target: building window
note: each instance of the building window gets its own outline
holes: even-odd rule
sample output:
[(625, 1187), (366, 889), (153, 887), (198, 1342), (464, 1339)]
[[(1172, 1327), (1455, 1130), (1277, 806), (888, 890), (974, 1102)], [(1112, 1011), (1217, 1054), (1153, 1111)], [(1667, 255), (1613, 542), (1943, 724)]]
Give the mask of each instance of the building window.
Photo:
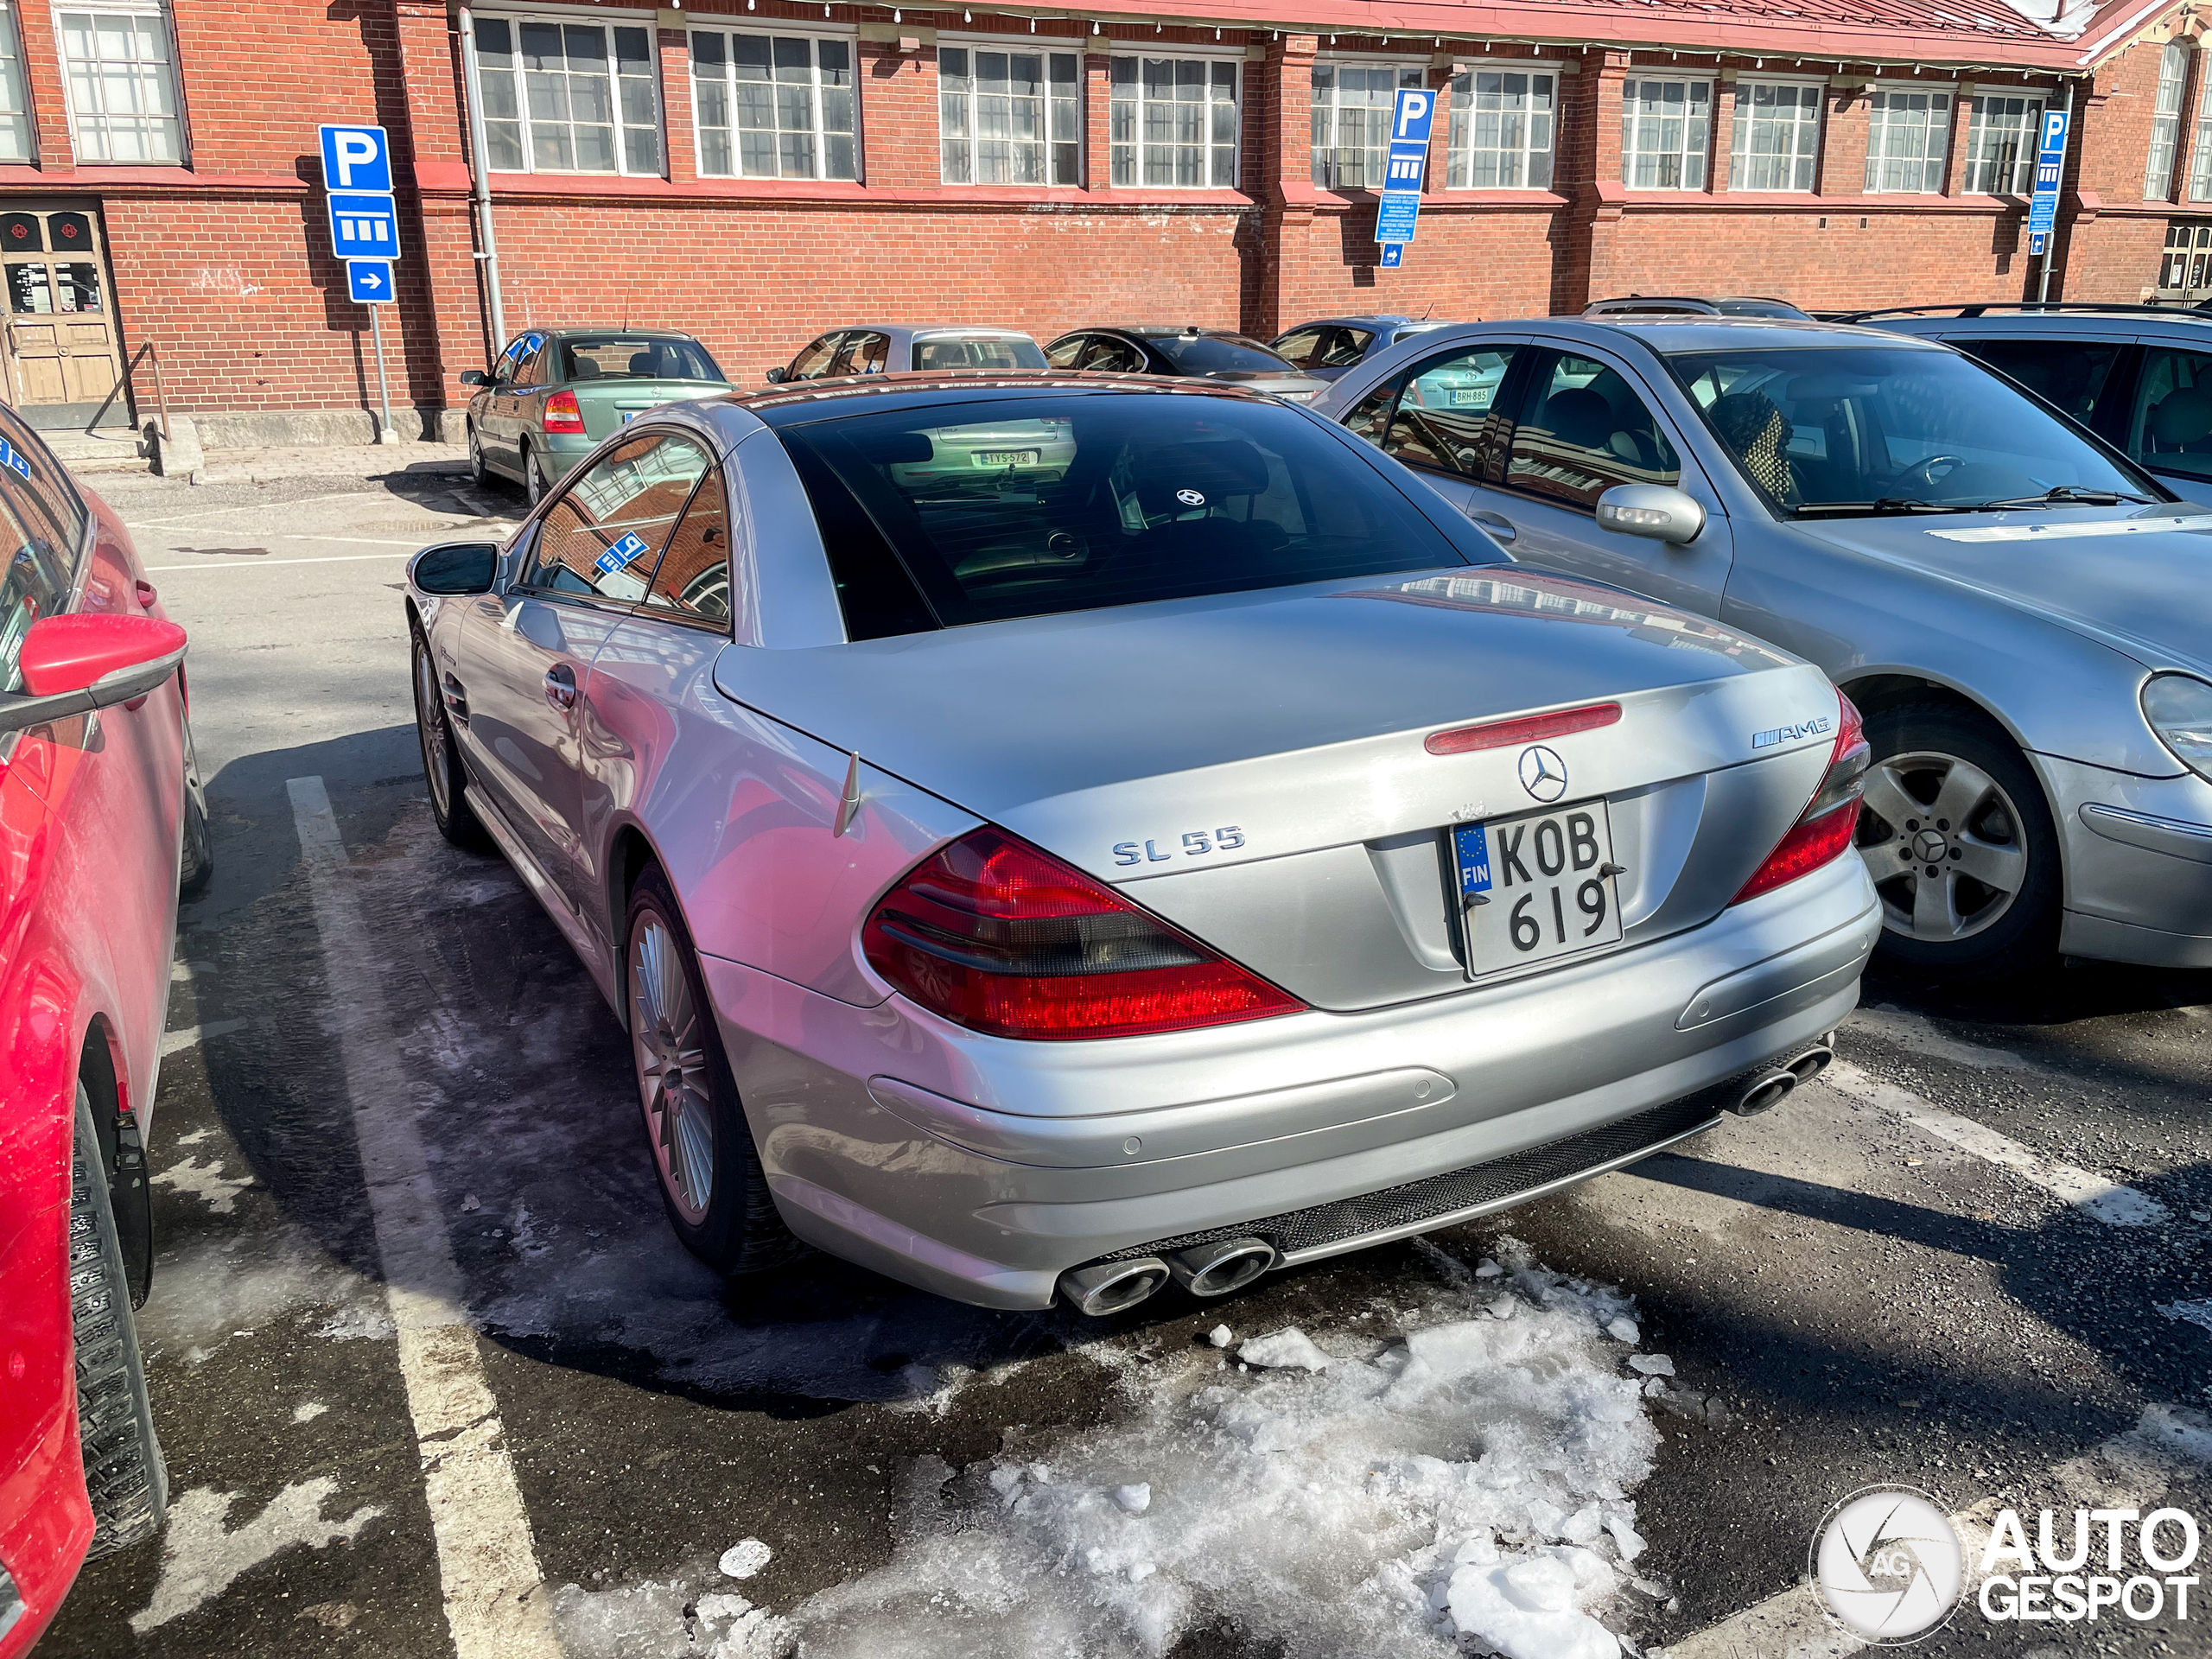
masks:
[(1731, 190), (1808, 194), (1814, 189), (1823, 87), (1817, 84), (1739, 81), (1736, 87), (1729, 186)]
[(2181, 41), (2168, 43), (2162, 51), (2143, 193), (2146, 200), (2171, 200), (2181, 113), (2189, 66), (2189, 51)]
[(2202, 298), (2205, 290), (2212, 289), (2212, 222), (2171, 220), (2157, 286), (2161, 296), (2168, 297)]
[(2190, 200), (2212, 200), (2212, 76), (2204, 76), (2200, 89), (2191, 147), (2186, 194)]
[(1864, 186), (1868, 193), (1940, 194), (1942, 188), (1951, 116), (1951, 94), (1916, 90), (1880, 89), (1870, 99), (1868, 152)]
[(474, 24), (490, 167), (508, 172), (660, 175), (663, 167), (657, 74), (651, 29), (538, 19), (477, 16)]
[(1397, 88), (1423, 86), (1426, 74), (1421, 66), (1318, 60), (1312, 67), (1311, 138), (1311, 181), (1332, 189), (1383, 188), (1385, 160)]
[(1446, 182), (1449, 188), (1549, 188), (1551, 183), (1556, 92), (1556, 73), (1547, 69), (1530, 71), (1480, 70), (1460, 73), (1452, 79)]
[(853, 181), (859, 178), (853, 47), (849, 38), (694, 30), (690, 41), (699, 172), (704, 175)]
[(1702, 190), (1706, 185), (1709, 135), (1710, 81), (1700, 79), (1630, 79), (1624, 86), (1623, 124), (1623, 180), (1630, 189)]
[(2035, 163), (2040, 143), (2044, 101), (2040, 97), (1984, 94), (1971, 99), (1964, 190), (1973, 194), (2029, 195), (2032, 188)]
[(160, 9), (104, 8), (57, 13), (75, 160), (83, 163), (181, 163), (184, 149), (168, 20)]
[(1079, 53), (1005, 51), (940, 45), (938, 54), (943, 181), (951, 184), (1080, 185), (1081, 60)]
[(1116, 56), (1110, 66), (1110, 181), (1114, 187), (1234, 188), (1237, 181), (1237, 63), (1230, 60)]

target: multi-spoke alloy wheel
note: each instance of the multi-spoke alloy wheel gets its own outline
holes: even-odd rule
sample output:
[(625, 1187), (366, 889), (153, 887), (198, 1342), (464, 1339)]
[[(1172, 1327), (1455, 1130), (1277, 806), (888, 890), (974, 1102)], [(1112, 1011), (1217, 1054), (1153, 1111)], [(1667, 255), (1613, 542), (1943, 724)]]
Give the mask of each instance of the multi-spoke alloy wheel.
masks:
[(1890, 756), (1869, 769), (1857, 846), (1882, 897), (1886, 926), (1917, 940), (1939, 943), (1970, 938), (1996, 923), (2009, 909), (2026, 882), (2028, 857), (2019, 810), (2005, 788), (1986, 772), (1957, 757), (1926, 751)]
[(708, 1055), (703, 1046), (701, 1020), (673, 939), (660, 917), (647, 910), (638, 916), (628, 945), (629, 1014), (636, 1069), (646, 1125), (665, 1193), (678, 1213), (693, 1226), (703, 1224), (713, 1200), (715, 1178), (715, 1135)]

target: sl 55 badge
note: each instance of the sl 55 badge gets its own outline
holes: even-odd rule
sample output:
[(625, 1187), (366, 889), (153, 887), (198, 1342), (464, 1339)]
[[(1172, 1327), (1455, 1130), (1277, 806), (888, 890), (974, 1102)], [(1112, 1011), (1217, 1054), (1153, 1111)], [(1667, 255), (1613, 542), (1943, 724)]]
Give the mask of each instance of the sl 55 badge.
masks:
[(1179, 837), (1167, 837), (1165, 850), (1159, 841), (1148, 839), (1141, 843), (1134, 841), (1116, 843), (1111, 849), (1116, 866), (1130, 867), (1149, 862), (1170, 861), (1179, 856), (1200, 857), (1213, 853), (1236, 850), (1244, 846), (1244, 837), (1240, 827), (1231, 826), (1212, 830), (1185, 832)]

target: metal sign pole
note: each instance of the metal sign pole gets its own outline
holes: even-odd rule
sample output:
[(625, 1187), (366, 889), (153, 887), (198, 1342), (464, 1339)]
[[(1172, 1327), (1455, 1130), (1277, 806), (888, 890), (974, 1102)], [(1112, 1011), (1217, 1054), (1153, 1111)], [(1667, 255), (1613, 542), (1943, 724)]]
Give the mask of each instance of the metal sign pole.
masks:
[(380, 444), (389, 444), (397, 441), (394, 429), (380, 320), (380, 307), (372, 305), (367, 308), (370, 311), (382, 414), (382, 425), (376, 442)]
[[(2054, 259), (2058, 238), (2054, 209), (2052, 226), (2045, 238), (2040, 263), (2037, 298), (2039, 303), (2048, 302)], [(2069, 79), (2066, 84), (2066, 93), (2063, 109), (2068, 119), (2067, 144), (2071, 142), (2070, 118), (2074, 108), (2075, 82)], [(2063, 165), (2064, 153), (2062, 149), (2062, 177), (2060, 182), (2063, 187)]]

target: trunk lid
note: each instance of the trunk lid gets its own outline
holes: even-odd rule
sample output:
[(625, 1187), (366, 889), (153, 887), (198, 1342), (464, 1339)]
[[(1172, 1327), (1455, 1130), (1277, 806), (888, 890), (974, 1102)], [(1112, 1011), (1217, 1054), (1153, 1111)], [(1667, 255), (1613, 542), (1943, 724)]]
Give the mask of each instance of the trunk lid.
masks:
[(715, 396), (733, 390), (727, 384), (676, 380), (661, 381), (606, 377), (569, 383), (567, 388), (575, 395), (583, 416), (587, 435), (594, 440), (603, 439), (628, 421), (664, 404)]
[(1169, 601), (800, 651), (728, 647), (715, 676), (721, 691), (1001, 825), (1109, 882), (1320, 1007), (1366, 1006), (1465, 986), (1446, 849), (1449, 825), (1517, 815), (1536, 806), (1517, 771), (1524, 744), (1440, 757), (1425, 750), (1427, 735), (1459, 725), (1605, 700), (1620, 703), (1617, 723), (1546, 741), (1569, 772), (1564, 800), (1607, 800), (1629, 943), (1704, 921), (1725, 905), (1809, 800), (1832, 747), (1836, 696), (1818, 669), (1715, 625), (1592, 583), (1501, 568)]

